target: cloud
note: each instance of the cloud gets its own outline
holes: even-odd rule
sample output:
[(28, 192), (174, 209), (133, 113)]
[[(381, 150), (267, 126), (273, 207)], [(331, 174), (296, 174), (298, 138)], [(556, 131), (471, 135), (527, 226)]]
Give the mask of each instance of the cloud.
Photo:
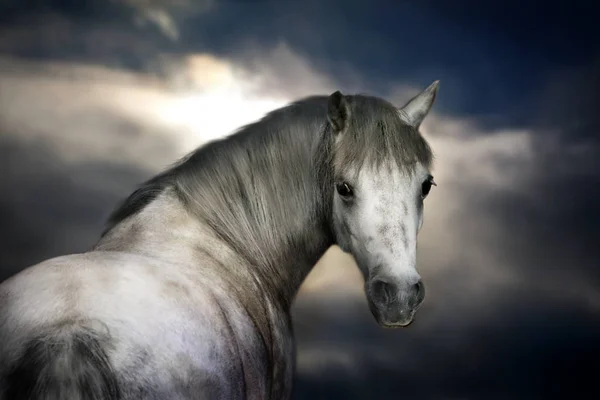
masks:
[(189, 18), (198, 14), (206, 13), (212, 10), (217, 4), (216, 0), (150, 0), (121, 0), (120, 2), (135, 9), (137, 13), (136, 23), (140, 24), (151, 23), (156, 25), (161, 30), (164, 35), (173, 40), (177, 40), (180, 34), (178, 22), (185, 18)]
[(255, 42), (245, 40), (237, 52), (232, 56), (232, 60), (238, 67), (240, 75), (251, 82), (256, 96), (277, 96), (290, 100), (317, 94), (329, 94), (338, 89), (339, 82), (322, 72), (308, 59), (295, 52), (286, 42), (278, 42), (272, 47), (266, 48)]
[(144, 77), (99, 67), (75, 66), (63, 63), (35, 63), (4, 57), (0, 61), (0, 156), (3, 171), (0, 182), (2, 188), (0, 222), (0, 281), (26, 266), (56, 255), (86, 250), (96, 241), (110, 209), (137, 184), (157, 171), (182, 152), (176, 139), (177, 135), (153, 117), (161, 92), (154, 83)]
[[(299, 336), (299, 354), (305, 354), (306, 358), (299, 357), (299, 370), (294, 398), (329, 397), (387, 399), (401, 396), (413, 399), (469, 398), (563, 398), (575, 392), (590, 394), (597, 391), (591, 367), (600, 351), (596, 338), (600, 331), (596, 315), (578, 303), (536, 298), (536, 294), (525, 295), (513, 292), (494, 302), (492, 308), (486, 306), (486, 313), (475, 318), (471, 316), (459, 316), (470, 323), (449, 324), (441, 319), (429, 326), (421, 317), (412, 328), (405, 330), (383, 330), (373, 325), (368, 310), (360, 304), (348, 304), (348, 299), (312, 298), (311, 303), (297, 308), (296, 321), (306, 320), (306, 324), (296, 324)], [(355, 312), (335, 312), (354, 306)], [(320, 349), (327, 349), (319, 356), (312, 356)]]
[[(203, 89), (192, 94), (178, 90), (168, 82), (148, 74), (136, 73), (99, 66), (56, 62), (35, 62), (0, 56), (0, 151), (4, 174), (0, 179), (3, 194), (0, 198), (2, 206), (0, 280), (28, 265), (56, 255), (85, 250), (97, 240), (105, 218), (115, 204), (138, 184), (202, 143), (228, 133), (242, 124), (258, 118), (275, 106), (266, 99), (255, 102), (244, 100), (239, 87), (223, 85), (216, 77), (226, 64), (222, 61), (204, 55), (203, 71), (215, 70), (214, 74), (207, 73), (201, 83)], [(223, 112), (228, 106), (240, 110), (235, 116)]]
[(96, 63), (115, 66), (119, 68), (142, 68), (143, 64), (167, 47), (171, 41), (159, 33), (142, 29), (132, 29), (132, 23), (128, 17), (116, 12), (111, 13), (106, 10), (97, 13), (105, 18), (88, 16), (76, 17), (69, 15), (63, 10), (48, 9), (23, 9), (12, 18), (7, 18), (0, 28), (0, 54), (39, 59), (53, 59), (69, 61)]
[[(229, 134), (242, 125), (259, 118), (267, 112), (284, 104), (282, 99), (255, 96), (226, 61), (204, 54), (187, 56), (177, 64), (177, 70), (164, 78), (142, 73), (137, 73), (99, 66), (80, 65), (61, 62), (36, 63), (8, 57), (0, 58), (1, 81), (3, 90), (0, 94), (0, 113), (4, 130), (19, 131), (18, 140), (27, 141), (50, 139), (48, 143), (65, 160), (73, 162), (99, 158), (107, 162), (127, 162), (130, 158), (137, 164), (149, 168), (165, 165), (167, 161), (180, 156), (206, 141)], [(174, 82), (174, 74), (185, 78), (185, 91)], [(165, 142), (169, 142), (170, 149), (165, 149)], [(128, 135), (127, 130), (138, 130)]]
[(0, 127), (0, 157), (3, 173), (0, 177), (1, 196), (0, 203), (0, 282), (27, 266), (55, 256), (88, 250), (98, 238), (110, 208), (136, 184), (147, 177), (149, 171), (131, 166), (90, 160), (86, 163), (72, 165), (66, 164), (42, 141), (26, 143), (6, 139), (8, 132)]

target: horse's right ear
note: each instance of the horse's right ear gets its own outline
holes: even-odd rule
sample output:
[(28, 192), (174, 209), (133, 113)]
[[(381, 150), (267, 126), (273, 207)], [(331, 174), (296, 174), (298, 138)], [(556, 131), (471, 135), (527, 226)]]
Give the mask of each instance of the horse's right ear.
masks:
[(348, 102), (339, 90), (329, 96), (327, 111), (328, 120), (332, 127), (335, 134), (343, 133), (348, 128), (350, 117), (350, 108)]

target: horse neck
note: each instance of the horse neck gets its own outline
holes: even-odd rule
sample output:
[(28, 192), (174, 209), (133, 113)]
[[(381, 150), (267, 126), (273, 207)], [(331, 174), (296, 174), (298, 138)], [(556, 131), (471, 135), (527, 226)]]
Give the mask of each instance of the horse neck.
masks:
[(240, 134), (201, 151), (202, 160), (194, 167), (192, 158), (188, 178), (184, 176), (177, 180), (178, 187), (193, 214), (201, 221), (212, 229), (221, 240), (243, 257), (251, 273), (288, 308), (301, 284), (318, 260), (333, 242), (329, 220), (331, 215), (330, 169), (325, 166), (329, 146), (322, 132), (321, 124), (314, 122), (302, 124), (277, 124), (282, 128), (269, 130), (261, 125), (251, 126)]
[[(211, 255), (239, 283), (245, 279), (247, 284), (255, 287), (256, 282), (285, 308), (289, 308), (300, 286), (316, 262), (333, 243), (330, 220), (331, 210), (331, 181), (326, 163), (329, 146), (323, 139), (321, 126), (315, 125), (295, 132), (283, 130), (254, 137), (250, 135), (234, 137), (207, 145), (195, 153), (184, 163), (179, 166), (171, 185), (172, 196), (169, 207), (148, 207), (139, 214), (151, 213), (152, 217), (144, 220), (160, 224), (146, 230), (152, 230), (153, 244), (143, 246), (145, 252), (153, 251), (156, 255), (174, 253), (164, 246), (181, 245), (178, 235), (186, 235), (185, 241), (193, 251)], [(190, 224), (199, 224), (182, 229), (182, 221), (173, 226), (174, 214), (191, 216)], [(110, 243), (132, 243), (130, 230), (125, 230), (120, 234), (129, 236), (121, 240), (112, 233)], [(179, 213), (174, 212), (174, 200), (182, 207)], [(198, 235), (196, 241), (190, 239), (193, 231)], [(97, 248), (108, 248), (105, 243)], [(112, 231), (119, 232), (118, 225)], [(160, 213), (170, 215), (163, 218)]]

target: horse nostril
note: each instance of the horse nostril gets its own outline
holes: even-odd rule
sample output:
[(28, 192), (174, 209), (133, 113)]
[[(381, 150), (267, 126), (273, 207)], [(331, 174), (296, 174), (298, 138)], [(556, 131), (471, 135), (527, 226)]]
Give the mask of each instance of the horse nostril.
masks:
[(376, 280), (371, 284), (372, 297), (375, 302), (381, 305), (387, 305), (392, 301), (395, 296), (394, 289), (394, 285), (382, 280)]
[(424, 289), (424, 285), (421, 280), (411, 287), (411, 289), (416, 299), (417, 297), (418, 301), (421, 301), (424, 297), (425, 293)]

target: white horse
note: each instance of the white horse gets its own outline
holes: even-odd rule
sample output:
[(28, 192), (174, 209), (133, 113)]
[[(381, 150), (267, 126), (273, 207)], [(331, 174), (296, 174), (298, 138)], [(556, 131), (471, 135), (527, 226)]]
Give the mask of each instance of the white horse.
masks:
[(423, 201), (434, 183), (431, 173), (432, 151), (417, 129), (435, 101), (437, 81), (399, 109), (377, 97), (335, 94), (307, 98), (272, 112), (229, 137), (206, 144), (169, 169), (145, 183), (114, 212), (100, 241), (88, 252), (54, 258), (23, 270), (0, 285), (0, 400), (61, 399), (289, 399), (296, 358), (290, 310), (296, 291), (319, 258), (334, 243), (353, 255), (364, 276), (366, 296), (375, 319), (384, 327), (407, 327), (424, 297), (424, 288), (416, 269), (417, 235), (423, 223)]

